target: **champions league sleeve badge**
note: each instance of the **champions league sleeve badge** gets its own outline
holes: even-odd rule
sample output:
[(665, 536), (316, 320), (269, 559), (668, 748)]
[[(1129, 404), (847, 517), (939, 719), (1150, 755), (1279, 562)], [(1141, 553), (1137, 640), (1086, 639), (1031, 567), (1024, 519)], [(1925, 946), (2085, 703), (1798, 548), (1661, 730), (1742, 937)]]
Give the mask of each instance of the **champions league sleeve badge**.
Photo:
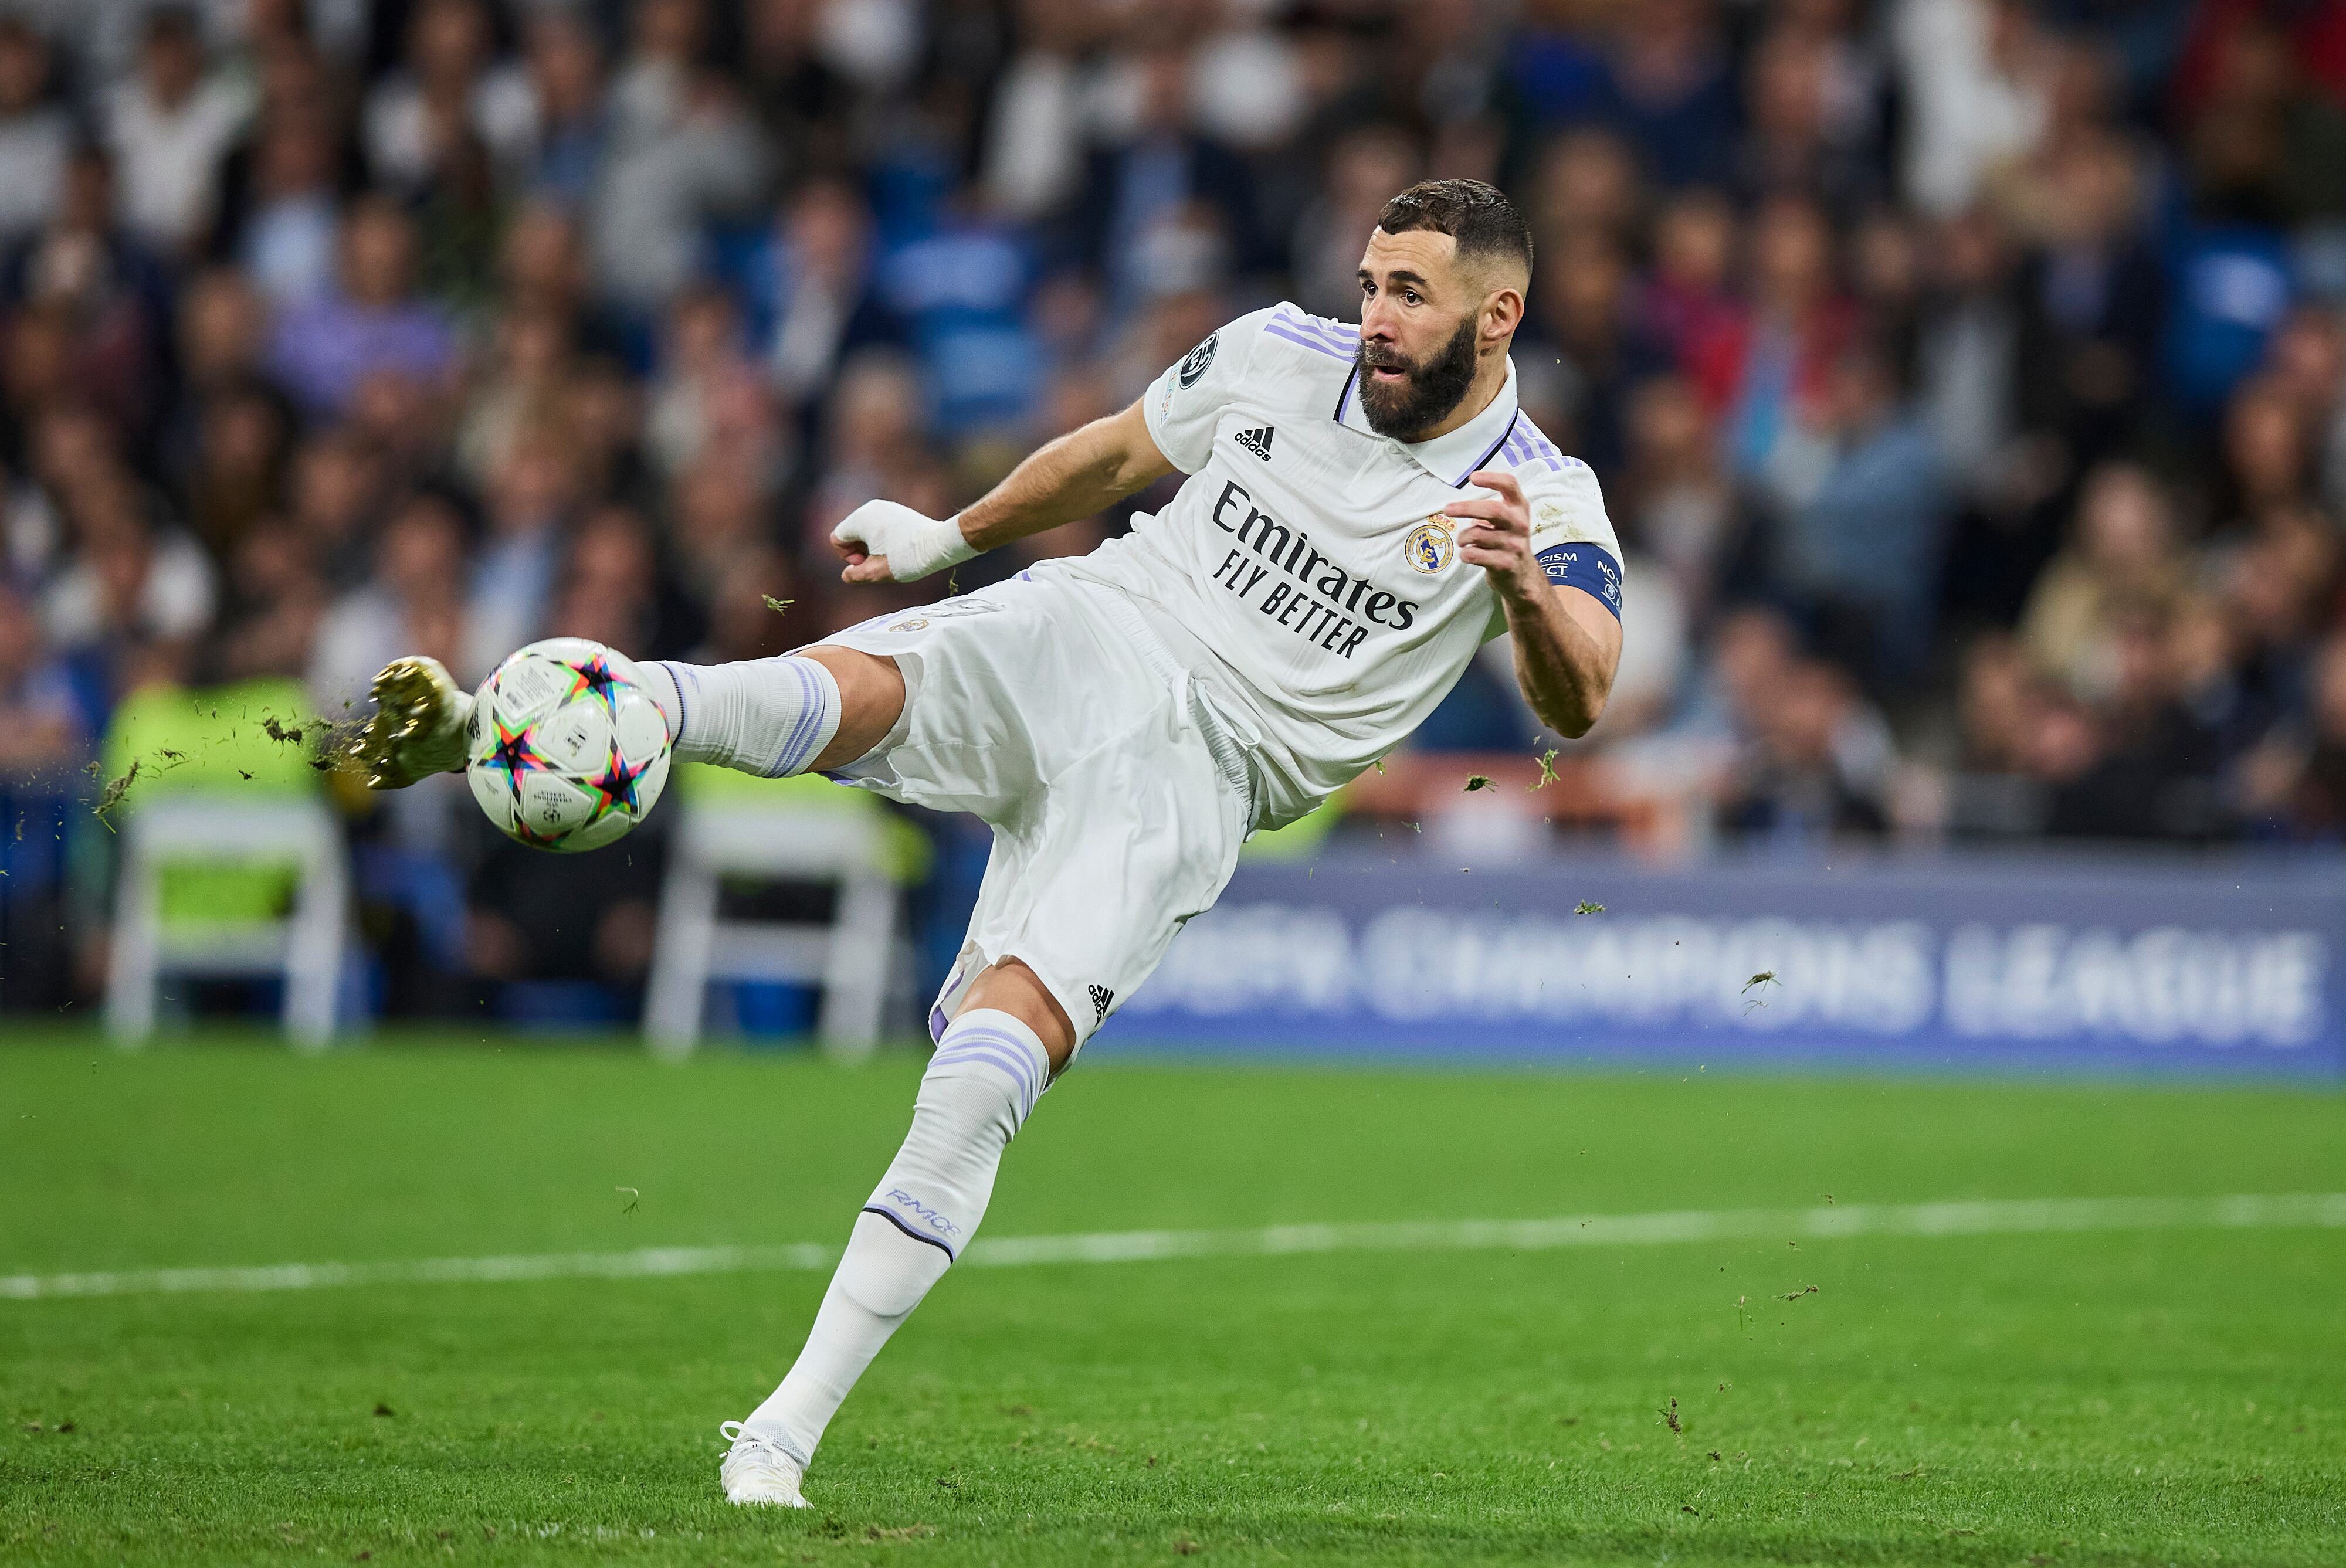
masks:
[(1178, 377), (1180, 387), (1185, 391), (1194, 386), (1210, 366), (1216, 351), (1219, 335), (1218, 331), (1211, 333), (1188, 352), (1179, 364)]

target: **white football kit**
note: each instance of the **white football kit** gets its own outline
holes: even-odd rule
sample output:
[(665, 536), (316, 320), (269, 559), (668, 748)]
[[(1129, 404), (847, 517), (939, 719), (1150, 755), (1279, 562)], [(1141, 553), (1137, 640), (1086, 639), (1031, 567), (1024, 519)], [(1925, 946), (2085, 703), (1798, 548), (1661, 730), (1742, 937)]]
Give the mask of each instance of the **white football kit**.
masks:
[(1620, 614), (1618, 547), (1592, 472), (1558, 451), (1517, 408), (1515, 368), (1487, 409), (1449, 435), (1410, 444), (1375, 434), (1359, 404), (1355, 328), (1284, 304), (1244, 316), (1209, 337), (1148, 389), (1143, 412), (1155, 443), (1188, 478), (1165, 510), (1085, 557), (1040, 563), (1007, 583), (852, 628), (825, 641), (897, 659), (908, 687), (903, 716), (877, 748), (835, 777), (912, 804), (974, 812), (995, 829), (995, 842), (967, 939), (930, 1021), (939, 1033), (979, 970), (1013, 956), (1036, 972), (1084, 1040), (1153, 971), (1181, 923), (1213, 904), (1252, 830), (1293, 822), (1404, 739), (1454, 686), (1481, 643), (1504, 629), (1504, 615), (1484, 571), (1457, 559), (1448, 503), (1489, 493), (1464, 481), (1485, 467), (1513, 471), (1531, 503), (1534, 550), (1552, 581), (1582, 588)]

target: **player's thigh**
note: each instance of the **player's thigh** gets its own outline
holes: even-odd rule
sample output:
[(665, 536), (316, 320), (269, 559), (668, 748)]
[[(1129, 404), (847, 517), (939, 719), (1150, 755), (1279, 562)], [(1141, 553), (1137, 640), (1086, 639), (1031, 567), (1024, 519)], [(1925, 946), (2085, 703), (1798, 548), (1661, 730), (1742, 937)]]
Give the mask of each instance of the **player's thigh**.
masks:
[(1042, 806), (1049, 781), (1096, 747), (1130, 731), (1164, 728), (1172, 696), (1126, 641), (1105, 631), (1082, 598), (1059, 583), (1015, 581), (837, 633), (819, 647), (841, 647), (892, 660), (906, 685), (902, 712), (886, 737), (838, 773), (899, 799), (942, 809), (969, 810), (997, 825), (1031, 820)]
[(1042, 820), (1030, 838), (1003, 929), (994, 933), (995, 958), (1016, 958), (1030, 967), (1064, 1009), (1081, 1044), (1154, 972), (1180, 925), (1215, 902), (1234, 870), (1247, 826), (1247, 806), (1194, 728), (1098, 751), (1053, 782)]

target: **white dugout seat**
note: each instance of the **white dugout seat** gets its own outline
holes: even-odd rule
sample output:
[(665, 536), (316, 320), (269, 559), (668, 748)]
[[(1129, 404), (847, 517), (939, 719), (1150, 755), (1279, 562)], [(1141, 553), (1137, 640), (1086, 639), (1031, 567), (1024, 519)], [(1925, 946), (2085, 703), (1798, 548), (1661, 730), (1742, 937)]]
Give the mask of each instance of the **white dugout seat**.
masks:
[[(816, 1030), (824, 1050), (838, 1056), (861, 1056), (878, 1044), (898, 960), (902, 905), (898, 825), (867, 799), (848, 796), (836, 808), (790, 801), (789, 789), (763, 787), (685, 790), (659, 908), (655, 953), (646, 1002), (645, 1032), (654, 1052), (678, 1057), (694, 1050), (703, 1032), (709, 982), (769, 982), (818, 985), (822, 993)], [(752, 880), (831, 884), (837, 891), (829, 924), (725, 918), (720, 915), (720, 893), (727, 880)], [(772, 783), (804, 788), (799, 779)], [(824, 792), (838, 787), (812, 780)]]
[[(122, 823), (122, 859), (110, 952), (106, 1021), (108, 1033), (121, 1046), (141, 1045), (155, 1031), (160, 982), (166, 973), (209, 977), (278, 974), (284, 978), (283, 1026), (293, 1044), (320, 1049), (332, 1039), (347, 930), (348, 887), (340, 832), (330, 808), (319, 799), (274, 797), (265, 803), (165, 795), (138, 803)], [(168, 868), (180, 864), (291, 869), (295, 888), (290, 911), (281, 920), (167, 921), (162, 887)]]

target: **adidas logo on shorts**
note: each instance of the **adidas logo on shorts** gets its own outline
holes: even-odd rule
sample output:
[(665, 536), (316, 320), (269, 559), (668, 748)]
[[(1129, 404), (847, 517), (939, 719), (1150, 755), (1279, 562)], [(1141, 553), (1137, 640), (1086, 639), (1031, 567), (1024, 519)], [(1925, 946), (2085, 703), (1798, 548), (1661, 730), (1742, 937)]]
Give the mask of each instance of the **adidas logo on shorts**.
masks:
[(1235, 438), (1237, 443), (1252, 453), (1260, 458), (1267, 462), (1270, 459), (1272, 440), (1275, 433), (1273, 427), (1265, 426), (1239, 433)]
[(1096, 1009), (1095, 1028), (1102, 1023), (1115, 999), (1114, 991), (1096, 983), (1088, 984), (1087, 991)]

